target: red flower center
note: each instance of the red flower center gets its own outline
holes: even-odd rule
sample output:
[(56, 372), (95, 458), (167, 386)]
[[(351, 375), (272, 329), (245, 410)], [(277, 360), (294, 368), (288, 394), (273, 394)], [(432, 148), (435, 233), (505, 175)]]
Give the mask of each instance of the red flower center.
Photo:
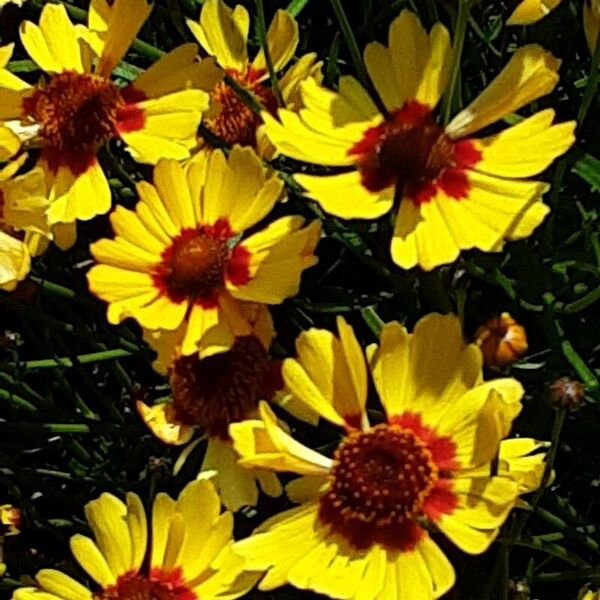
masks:
[(237, 285), (241, 285), (249, 280), (248, 265), (249, 252), (242, 246), (231, 247), (231, 241), (234, 235), (226, 220), (219, 220), (212, 226), (184, 229), (162, 253), (162, 262), (156, 266), (152, 275), (156, 286), (174, 302), (178, 303), (189, 300), (206, 307), (213, 307), (218, 304), (217, 297), (224, 287), (226, 279)]
[(138, 574), (128, 574), (120, 576), (114, 585), (93, 596), (94, 600), (193, 600), (197, 598), (196, 594), (183, 583), (179, 569), (167, 574), (158, 569), (153, 569), (149, 578)]
[(413, 519), (420, 515), (424, 500), (436, 484), (438, 477), (438, 469), (428, 448), (411, 430), (382, 424), (364, 432), (352, 432), (338, 448), (334, 456), (330, 489), (320, 500), (320, 519), (357, 548), (366, 548), (377, 542), (396, 549), (404, 548), (414, 541)]
[(68, 165), (76, 175), (85, 171), (93, 160), (99, 147), (117, 134), (117, 122), (119, 109), (123, 107), (125, 103), (118, 88), (109, 80), (101, 76), (90, 74), (81, 74), (71, 71), (51, 75), (47, 82), (36, 88), (34, 92), (23, 100), (24, 120), (40, 125), (39, 135), (44, 141), (44, 156), (53, 170), (64, 164)]
[(182, 423), (201, 427), (212, 437), (228, 438), (228, 427), (230, 423), (238, 422), (250, 417), (257, 407), (260, 400), (271, 400), (277, 390), (283, 386), (279, 361), (272, 360), (267, 351), (256, 337), (252, 336), (238, 337), (230, 350), (200, 360), (196, 355), (179, 357), (174, 363), (170, 375), (175, 416)]
[[(216, 114), (204, 120), (205, 127), (221, 140), (229, 145), (238, 144), (245, 146), (255, 146), (257, 142), (256, 137), (256, 130), (262, 122), (260, 116), (245, 104), (231, 87), (221, 80), (211, 92), (211, 98), (216, 105)], [(250, 68), (244, 73), (233, 70), (226, 70), (228, 76), (251, 93), (262, 106), (275, 115), (277, 108), (277, 101), (271, 89), (263, 84), (259, 80), (263, 73)]]
[(385, 122), (366, 131), (362, 139), (349, 150), (349, 155), (355, 157), (363, 185), (370, 191), (376, 192), (395, 185), (417, 205), (429, 201), (440, 189), (455, 200), (467, 197), (469, 183), (464, 169), (474, 166), (481, 158), (481, 154), (469, 140), (453, 142), (435, 121), (429, 108), (415, 101), (408, 101), (399, 109), (390, 114)]

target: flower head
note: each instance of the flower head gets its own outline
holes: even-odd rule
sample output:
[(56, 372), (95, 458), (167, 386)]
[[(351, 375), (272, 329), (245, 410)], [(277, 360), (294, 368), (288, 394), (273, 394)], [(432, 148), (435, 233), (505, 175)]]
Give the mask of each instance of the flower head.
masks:
[(557, 72), (560, 62), (536, 44), (520, 48), (490, 85), (445, 127), (439, 123), (434, 111), (448, 83), (452, 53), (449, 32), (438, 22), (428, 34), (413, 13), (405, 10), (389, 26), (389, 47), (373, 41), (363, 52), (367, 70), (387, 113), (383, 115), (365, 89), (352, 77), (341, 77), (338, 92), (328, 91), (311, 78), (300, 84), (304, 108), (297, 114), (281, 108), (276, 118), (264, 111), (265, 133), (280, 152), (295, 159), (333, 167), (345, 167), (344, 172), (327, 176), (299, 174), (294, 178), (325, 211), (344, 218), (374, 219), (393, 209), (397, 212), (391, 246), (393, 262), (406, 269), (418, 265), (427, 270), (455, 260), (461, 250), (476, 248), (489, 252), (501, 250), (505, 241), (528, 237), (549, 211), (540, 200), (548, 185), (526, 179), (543, 171), (558, 156), (566, 151), (574, 141), (574, 122), (553, 125), (554, 110), (543, 110), (496, 134), (478, 140), (471, 135), (553, 90), (558, 80)]
[[(255, 505), (258, 499), (258, 484), (269, 496), (281, 495), (282, 489), (276, 475), (264, 470), (250, 471), (239, 467), (228, 432), (229, 424), (256, 417), (259, 400), (271, 401), (283, 385), (280, 372), (281, 364), (269, 356), (269, 348), (275, 333), (268, 309), (263, 306), (244, 306), (253, 329), (249, 335), (236, 338), (230, 350), (200, 359), (197, 354), (186, 356), (180, 354), (181, 335), (165, 332), (158, 334), (146, 333), (146, 339), (159, 355), (154, 367), (168, 374), (171, 387), (170, 402), (148, 406), (141, 401), (137, 402), (138, 412), (151, 431), (166, 444), (180, 445), (188, 443), (197, 429), (209, 440), (200, 472), (201, 476), (209, 476), (219, 492), (224, 505), (230, 510), (236, 511), (243, 506)], [(181, 469), (189, 454), (198, 444), (199, 439), (184, 448), (176, 464), (175, 471)]]
[[(210, 89), (211, 107), (203, 121), (204, 126), (213, 134), (228, 145), (239, 144), (255, 147), (262, 156), (273, 151), (264, 136), (261, 117), (248, 106), (242, 100), (225, 80), (224, 75), (250, 93), (267, 112), (275, 114), (278, 107), (278, 99), (267, 81), (269, 76), (265, 55), (261, 49), (251, 62), (247, 50), (247, 42), (250, 20), (247, 10), (239, 4), (232, 10), (221, 0), (207, 0), (202, 7), (198, 23), (189, 19), (187, 23), (192, 33), (206, 52), (214, 58), (223, 72)], [(276, 74), (286, 68), (294, 56), (298, 43), (298, 24), (286, 10), (278, 9), (275, 14), (266, 35), (266, 43)], [(308, 77), (321, 78), (320, 63), (316, 63), (316, 53), (303, 55), (293, 66), (289, 67), (278, 83), (284, 105), (290, 110), (299, 110), (301, 103), (299, 96), (299, 83)]]
[(46, 74), (39, 84), (31, 86), (4, 69), (12, 51), (11, 45), (0, 50), (0, 120), (16, 131), (25, 132), (41, 149), (39, 164), (45, 173), (51, 205), (47, 212), (51, 224), (91, 218), (110, 209), (110, 192), (107, 179), (97, 159), (98, 150), (110, 140), (121, 139), (136, 161), (154, 164), (162, 157), (181, 160), (188, 157), (195, 142), (195, 133), (203, 112), (208, 106), (208, 95), (198, 88), (207, 68), (195, 61), (197, 46), (190, 44), (173, 50), (124, 89), (111, 80), (111, 73), (121, 60), (152, 8), (145, 0), (116, 0), (111, 7), (103, 0), (94, 0), (89, 25), (102, 23), (106, 29), (101, 35), (83, 26), (71, 24), (63, 4), (45, 4), (38, 25), (28, 21), (21, 26), (21, 40), (28, 54)]
[(502, 367), (510, 365), (520, 359), (528, 349), (528, 343), (525, 328), (516, 321), (509, 313), (506, 312), (489, 320), (475, 331), (475, 341), (481, 349), (486, 365), (493, 367)]
[(374, 382), (385, 411), (385, 421), (370, 425), (366, 411), (368, 380), (365, 358), (350, 326), (338, 318), (338, 337), (324, 330), (310, 330), (300, 335), (297, 342), (298, 358), (284, 361), (283, 377), (292, 394), (321, 417), (345, 431), (331, 459), (304, 446), (279, 427), (274, 416), (264, 403), (260, 409), (261, 419), (232, 425), (230, 431), (243, 464), (304, 475), (287, 486), (288, 497), (302, 505), (266, 521), (252, 536), (235, 544), (252, 568), (268, 571), (259, 588), (269, 590), (288, 583), (336, 598), (367, 598), (378, 600), (401, 597), (401, 589), (410, 589), (411, 598), (428, 599), (440, 597), (454, 584), (454, 572), (446, 557), (427, 533), (427, 529), (439, 530), (463, 551), (474, 554), (486, 551), (521, 494), (539, 486), (543, 453), (529, 455), (542, 446), (538, 441), (518, 439), (518, 448), (503, 441), (521, 408), (522, 386), (512, 378), (482, 382), (480, 350), (474, 345), (465, 345), (457, 317), (430, 315), (420, 320), (411, 336), (398, 322), (384, 326), (379, 347), (373, 346), (367, 350)]
[(572, 379), (568, 377), (561, 377), (554, 381), (549, 387), (550, 401), (558, 408), (568, 408), (573, 411), (578, 409), (584, 401), (585, 395), (585, 387), (580, 381)]
[(201, 153), (185, 168), (174, 161), (162, 160), (154, 170), (154, 185), (144, 182), (138, 184), (139, 200), (135, 212), (119, 207), (112, 213), (111, 220), (116, 236), (115, 240), (103, 239), (91, 245), (92, 254), (100, 264), (92, 268), (88, 276), (91, 291), (109, 303), (108, 320), (113, 324), (131, 316), (148, 330), (181, 331), (181, 354), (186, 356), (199, 352), (202, 356), (231, 349), (237, 337), (250, 335), (252, 327), (243, 308), (246, 302), (277, 304), (297, 292), (302, 271), (316, 262), (313, 252), (320, 235), (320, 223), (314, 222), (304, 227), (304, 219), (297, 216), (283, 217), (251, 235), (243, 237), (244, 232), (268, 214), (281, 195), (283, 185), (274, 173), (267, 171), (252, 150), (235, 147), (227, 159), (221, 151)]
[(243, 572), (244, 560), (233, 551), (232, 540), (233, 519), (231, 513), (220, 514), (220, 500), (209, 481), (196, 481), (187, 485), (175, 501), (163, 493), (157, 495), (154, 502), (149, 530), (144, 508), (137, 494), (129, 493), (125, 503), (111, 494), (105, 493), (85, 506), (85, 514), (95, 540), (78, 534), (71, 538), (71, 549), (76, 560), (100, 589), (93, 592), (66, 574), (53, 569), (42, 569), (36, 576), (37, 587), (18, 588), (13, 594), (13, 600), (34, 600), (44, 593), (49, 599), (68, 600), (75, 598), (105, 600), (129, 600), (133, 598), (159, 598), (163, 600), (209, 600), (226, 597), (233, 599), (244, 595), (256, 582), (256, 575)]

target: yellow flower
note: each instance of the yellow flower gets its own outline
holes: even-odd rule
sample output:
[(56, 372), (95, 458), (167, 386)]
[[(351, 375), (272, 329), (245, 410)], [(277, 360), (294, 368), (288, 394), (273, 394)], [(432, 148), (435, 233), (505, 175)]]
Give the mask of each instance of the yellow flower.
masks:
[(507, 21), (507, 25), (529, 25), (538, 21), (547, 15), (552, 10), (558, 6), (562, 0), (522, 0), (518, 5)]
[(474, 336), (476, 344), (480, 347), (486, 365), (493, 367), (504, 367), (517, 361), (526, 353), (528, 346), (525, 328), (521, 325), (508, 313), (504, 312), (500, 315), (489, 320), (477, 329)]
[(543, 182), (523, 180), (544, 170), (555, 157), (565, 152), (574, 141), (574, 122), (552, 126), (554, 110), (546, 109), (497, 134), (479, 140), (470, 136), (552, 90), (558, 81), (559, 61), (535, 44), (517, 50), (504, 69), (477, 98), (443, 129), (434, 118), (434, 110), (447, 85), (452, 54), (449, 32), (439, 23), (427, 34), (414, 14), (405, 10), (390, 24), (389, 48), (375, 41), (366, 47), (364, 57), (368, 73), (389, 115), (384, 116), (354, 77), (341, 77), (338, 92), (329, 91), (310, 79), (300, 84), (305, 108), (298, 114), (279, 109), (279, 120), (264, 112), (266, 134), (279, 151), (297, 160), (347, 168), (343, 173), (328, 176), (296, 175), (296, 179), (325, 211), (344, 218), (374, 219), (395, 208), (397, 212), (391, 250), (393, 261), (404, 269), (418, 265), (427, 270), (455, 260), (461, 250), (476, 248), (486, 251), (500, 251), (505, 241), (527, 237), (538, 226), (549, 210), (540, 200), (547, 187)]
[(41, 254), (47, 245), (42, 241), (51, 236), (45, 213), (48, 205), (45, 195), (46, 190), (43, 171), (37, 167), (23, 175), (15, 176), (26, 160), (26, 155), (21, 155), (19, 158), (9, 163), (0, 170), (0, 290), (13, 291), (18, 283), (28, 275), (31, 264), (31, 257)]
[(585, 595), (581, 595), (581, 600), (600, 600), (600, 591), (592, 592), (594, 591), (589, 590), (588, 591), (583, 594)]
[(583, 21), (586, 39), (589, 48), (592, 55), (595, 51), (600, 29), (600, 0), (585, 0), (583, 11)]
[(182, 330), (181, 353), (186, 356), (200, 351), (201, 356), (230, 349), (236, 337), (249, 335), (253, 330), (242, 309), (245, 302), (276, 304), (297, 293), (302, 271), (316, 262), (313, 252), (320, 235), (320, 224), (316, 221), (304, 227), (305, 220), (298, 216), (282, 217), (260, 230), (242, 239), (243, 233), (266, 216), (281, 196), (283, 186), (276, 174), (265, 169), (260, 160), (250, 148), (234, 147), (227, 159), (221, 151), (201, 153), (184, 168), (174, 161), (160, 161), (154, 171), (154, 185), (144, 182), (137, 185), (140, 198), (135, 213), (118, 206), (110, 217), (117, 237), (113, 240), (103, 239), (91, 245), (92, 254), (100, 264), (92, 268), (88, 276), (91, 291), (109, 304), (108, 321), (115, 324), (130, 316), (149, 330)]
[(176, 473), (180, 470), (189, 455), (204, 438), (209, 438), (199, 477), (210, 477), (221, 497), (222, 502), (229, 510), (236, 511), (244, 506), (256, 505), (259, 485), (269, 496), (280, 496), (282, 489), (276, 474), (262, 470), (250, 471), (239, 466), (228, 433), (228, 426), (232, 423), (256, 417), (259, 400), (272, 400), (282, 386), (280, 362), (271, 358), (268, 351), (274, 336), (273, 324), (268, 309), (259, 305), (250, 305), (246, 308), (252, 328), (251, 334), (237, 338), (230, 350), (201, 359), (196, 355), (180, 356), (181, 332), (146, 333), (145, 337), (158, 354), (158, 360), (153, 364), (158, 371), (168, 374), (171, 386), (171, 401), (149, 407), (141, 401), (137, 401), (138, 412), (151, 431), (164, 443), (175, 445), (187, 444), (198, 428), (204, 435), (184, 448), (175, 466)]
[[(476, 555), (488, 549), (517, 500), (519, 494), (538, 486), (543, 453), (528, 456), (541, 445), (533, 440), (518, 440), (520, 447), (504, 446), (501, 442), (521, 408), (522, 387), (516, 380), (508, 378), (482, 382), (480, 349), (463, 342), (459, 320), (455, 316), (428, 315), (417, 324), (412, 336), (397, 322), (384, 326), (379, 347), (374, 345), (367, 350), (374, 383), (385, 412), (385, 422), (370, 426), (366, 410), (368, 378), (365, 358), (351, 328), (339, 317), (337, 338), (328, 331), (313, 329), (300, 335), (297, 342), (298, 358), (284, 361), (284, 381), (293, 394), (324, 419), (346, 432), (331, 459), (302, 445), (281, 429), (266, 404), (260, 404), (260, 419), (232, 425), (230, 431), (242, 465), (303, 474), (286, 487), (291, 500), (302, 504), (264, 522), (251, 537), (236, 543), (236, 550), (247, 559), (249, 568), (268, 571), (258, 587), (266, 591), (288, 583), (336, 598), (368, 600), (393, 600), (407, 597), (423, 600), (440, 597), (454, 585), (455, 576), (451, 564), (425, 529), (438, 529), (463, 551)], [(499, 451), (498, 474), (493, 464)]]
[(126, 504), (107, 492), (85, 506), (85, 514), (95, 539), (78, 534), (73, 536), (70, 543), (74, 558), (101, 589), (93, 592), (66, 574), (53, 569), (42, 569), (36, 576), (37, 587), (20, 588), (13, 593), (12, 600), (111, 600), (131, 598), (153, 598), (191, 600), (233, 599), (242, 596), (253, 586), (257, 578), (255, 574), (243, 573), (244, 560), (233, 551), (232, 540), (233, 516), (227, 512), (220, 514), (220, 501), (210, 482), (200, 481), (189, 483), (175, 501), (162, 492), (155, 497), (149, 533), (144, 507), (139, 497), (132, 493), (127, 494)]
[[(225, 74), (253, 95), (256, 100), (268, 111), (274, 114), (278, 106), (278, 101), (271, 87), (266, 81), (269, 76), (265, 55), (261, 49), (251, 63), (247, 51), (247, 42), (250, 18), (247, 10), (239, 4), (232, 10), (221, 0), (207, 0), (202, 6), (199, 22), (187, 20), (190, 30), (206, 52), (216, 60), (223, 71), (208, 90), (211, 96), (211, 108), (203, 123), (208, 130), (229, 145), (237, 144), (254, 146), (262, 156), (272, 154), (272, 148), (264, 136), (261, 118), (247, 106), (223, 80)], [(266, 36), (266, 42), (275, 72), (280, 72), (290, 63), (298, 45), (298, 24), (286, 10), (278, 9), (275, 14)], [(317, 63), (315, 52), (303, 56), (277, 81), (284, 104), (289, 110), (300, 110), (299, 83), (309, 77), (321, 78), (321, 62)]]
[[(63, 4), (46, 4), (41, 13), (39, 26), (26, 20), (21, 26), (21, 40), (29, 55), (47, 75), (42, 82), (32, 87), (4, 69), (12, 53), (12, 46), (0, 47), (0, 121), (41, 146), (39, 165), (45, 172), (51, 205), (48, 210), (49, 223), (70, 223), (78, 219), (87, 220), (110, 209), (111, 197), (107, 179), (96, 157), (98, 150), (110, 139), (121, 139), (136, 161), (154, 164), (162, 157), (180, 160), (189, 157), (202, 111), (208, 107), (208, 95), (198, 88), (205, 69), (196, 59), (197, 47), (191, 44), (176, 48), (126, 87), (120, 88), (109, 78), (152, 9), (144, 0), (116, 0), (107, 16), (107, 30), (100, 43), (84, 26), (71, 24)], [(93, 51), (93, 46), (101, 51), (97, 57)]]

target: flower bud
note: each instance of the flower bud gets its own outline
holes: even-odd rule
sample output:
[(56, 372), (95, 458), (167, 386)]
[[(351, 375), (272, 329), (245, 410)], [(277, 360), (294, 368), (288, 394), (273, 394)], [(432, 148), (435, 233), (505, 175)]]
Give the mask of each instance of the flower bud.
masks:
[(16, 535), (20, 533), (21, 521), (21, 513), (20, 509), (16, 508), (9, 504), (0, 505), (0, 536)]
[(486, 365), (492, 367), (501, 367), (509, 365), (517, 361), (528, 349), (527, 339), (525, 329), (512, 318), (509, 313), (505, 312), (498, 317), (494, 317), (476, 330), (475, 335), (475, 342), (480, 348)]
[(600, 0), (585, 0), (583, 12), (583, 21), (586, 40), (591, 53), (594, 54), (599, 31), (600, 31)]
[(567, 377), (561, 377), (552, 383), (549, 387), (550, 398), (552, 402), (557, 408), (562, 407), (572, 410), (576, 410), (582, 404), (584, 397), (584, 387), (582, 383)]

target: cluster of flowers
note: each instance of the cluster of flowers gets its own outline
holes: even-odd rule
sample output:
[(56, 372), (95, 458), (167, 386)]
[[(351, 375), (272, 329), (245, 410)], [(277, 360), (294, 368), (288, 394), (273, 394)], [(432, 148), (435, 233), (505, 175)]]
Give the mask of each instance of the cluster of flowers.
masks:
[[(116, 236), (90, 245), (97, 264), (87, 273), (91, 292), (108, 303), (109, 323), (135, 318), (158, 356), (154, 367), (171, 379), (172, 401), (151, 406), (138, 402), (139, 413), (154, 434), (167, 444), (184, 445), (176, 470), (202, 439), (209, 438), (201, 474), (174, 500), (161, 493), (154, 500), (150, 528), (139, 496), (129, 493), (125, 503), (108, 493), (86, 505), (85, 512), (96, 541), (78, 534), (71, 539), (72, 554), (101, 589), (93, 592), (59, 570), (42, 570), (35, 586), (16, 590), (14, 600), (166, 599), (237, 598), (256, 585), (267, 591), (289, 583), (334, 597), (360, 600), (438, 598), (454, 585), (454, 569), (428, 532), (441, 532), (466, 553), (484, 553), (521, 495), (539, 487), (544, 469), (544, 442), (523, 438), (505, 439), (521, 407), (523, 388), (511, 377), (482, 381), (482, 349), (464, 342), (458, 318), (429, 314), (410, 333), (395, 321), (383, 327), (379, 343), (362, 350), (351, 327), (339, 317), (337, 334), (313, 328), (297, 337), (297, 357), (275, 362), (268, 352), (275, 334), (268, 306), (297, 294), (302, 272), (314, 264), (321, 226), (294, 215), (265, 222), (276, 204), (285, 200), (285, 186), (268, 161), (277, 155), (329, 167), (327, 175), (295, 174), (295, 183), (326, 212), (344, 218), (374, 219), (392, 211), (396, 218), (390, 253), (399, 267), (430, 269), (454, 261), (462, 250), (500, 251), (506, 241), (528, 237), (549, 212), (541, 199), (548, 185), (532, 179), (574, 143), (574, 122), (554, 124), (554, 110), (544, 109), (493, 135), (475, 139), (472, 135), (555, 89), (560, 62), (538, 45), (521, 47), (483, 93), (442, 127), (435, 111), (451, 77), (451, 38), (441, 23), (427, 32), (413, 13), (404, 10), (390, 25), (388, 47), (374, 41), (365, 48), (364, 59), (376, 99), (352, 76), (341, 77), (337, 92), (323, 86), (320, 61), (312, 53), (295, 60), (299, 26), (287, 12), (278, 10), (266, 34), (266, 47), (250, 61), (247, 50), (250, 15), (241, 5), (231, 9), (220, 0), (205, 0), (198, 21), (187, 22), (207, 58), (199, 59), (197, 44), (180, 45), (124, 87), (112, 76), (151, 10), (146, 0), (91, 0), (87, 26), (72, 24), (63, 5), (46, 4), (38, 25), (26, 21), (21, 28), (22, 45), (46, 76), (33, 87), (6, 70), (13, 48), (0, 47), (0, 160), (9, 162), (0, 173), (0, 288), (10, 291), (27, 276), (31, 260), (53, 243), (67, 249), (76, 241), (76, 223), (111, 210), (110, 186), (98, 158), (109, 141), (120, 143), (136, 162), (155, 165), (152, 183), (140, 181), (135, 211), (116, 206), (109, 217)], [(276, 471), (301, 475), (284, 487), (289, 499), (300, 505), (271, 518), (246, 540), (232, 541), (232, 511), (257, 502), (259, 490), (276, 497), (284, 492)], [(298, 443), (268, 405), (275, 402), (310, 424), (324, 419), (342, 432), (331, 458)], [(365, 410), (371, 377), (385, 415), (372, 425)], [(585, 10), (590, 39), (597, 39), (598, 11), (593, 3)], [(240, 88), (261, 111), (251, 109)], [(489, 344), (489, 328), (480, 339)]]

